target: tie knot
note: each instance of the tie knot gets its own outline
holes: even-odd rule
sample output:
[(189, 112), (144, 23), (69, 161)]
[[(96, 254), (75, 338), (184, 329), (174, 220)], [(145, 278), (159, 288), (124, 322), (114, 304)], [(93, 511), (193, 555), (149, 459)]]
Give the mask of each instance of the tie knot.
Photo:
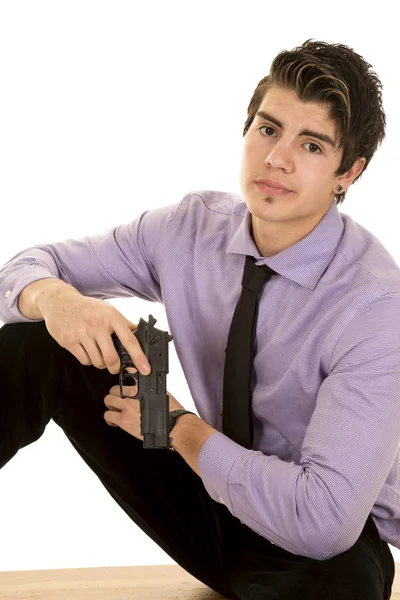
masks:
[(255, 265), (255, 258), (250, 255), (246, 256), (244, 271), (243, 273), (242, 286), (258, 295), (264, 283), (270, 279), (272, 275), (277, 273), (267, 265), (261, 265), (259, 266)]

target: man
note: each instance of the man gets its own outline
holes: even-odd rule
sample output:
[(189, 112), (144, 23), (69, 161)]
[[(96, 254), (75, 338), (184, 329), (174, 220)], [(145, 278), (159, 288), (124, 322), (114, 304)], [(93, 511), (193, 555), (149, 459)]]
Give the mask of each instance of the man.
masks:
[[(334, 175), (343, 155), (336, 151), (339, 133), (322, 104), (303, 101), (292, 91), (276, 86), (267, 91), (245, 136), (240, 182), (245, 201), (233, 194), (205, 190), (188, 193), (180, 203), (145, 212), (135, 220), (93, 237), (37, 246), (10, 260), (0, 272), (1, 316), (7, 324), (0, 329), (0, 372), (1, 392), (0, 417), (3, 424), (2, 465), (21, 447), (39, 438), (51, 417), (62, 428), (75, 448), (125, 512), (180, 565), (209, 586), (229, 598), (280, 597), (315, 598), (316, 585), (322, 599), (327, 589), (350, 598), (389, 598), (394, 564), (370, 512), (394, 464), (400, 432), (398, 320), (398, 266), (372, 235), (346, 215), (340, 215), (334, 202), (335, 195), (350, 185), (363, 169), (366, 157), (361, 157), (341, 176)], [(200, 415), (182, 414), (172, 431), (176, 452), (143, 450), (138, 403), (120, 397), (117, 382), (118, 359), (110, 337), (114, 330), (140, 370), (144, 355), (131, 332), (136, 327), (103, 300), (131, 295), (164, 304), (176, 350)], [(222, 433), (222, 387), (226, 339), (240, 292), (244, 259), (248, 254), (278, 273), (267, 284), (260, 297), (252, 395), (254, 446), (247, 450)], [(290, 190), (285, 193), (258, 186), (257, 180), (269, 178)], [(396, 507), (381, 495), (380, 502), (393, 515)], [(170, 394), (170, 408), (184, 407), (181, 403)], [(381, 519), (381, 530), (389, 533), (389, 523)], [(376, 578), (376, 569), (381, 569), (384, 579)]]

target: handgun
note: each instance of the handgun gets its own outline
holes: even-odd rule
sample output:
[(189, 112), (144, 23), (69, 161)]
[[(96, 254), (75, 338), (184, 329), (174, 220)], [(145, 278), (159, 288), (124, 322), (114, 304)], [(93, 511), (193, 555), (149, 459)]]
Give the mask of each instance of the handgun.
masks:
[[(127, 351), (115, 333), (111, 336), (121, 361), (119, 376), (119, 381), (121, 398), (128, 398), (139, 399), (140, 403), (141, 423), (141, 434), (144, 438), (143, 443), (143, 449), (167, 449), (172, 450), (172, 439), (169, 435), (169, 398), (166, 387), (166, 375), (169, 371), (168, 356), (168, 344), (174, 337), (167, 332), (153, 327), (157, 320), (150, 314), (148, 322), (141, 318), (136, 330), (132, 332), (136, 337), (151, 367), (151, 374), (143, 375), (138, 369), (136, 373), (131, 373), (125, 370), (129, 367), (137, 368)], [(123, 385), (129, 385), (123, 383), (126, 378), (134, 378), (138, 383), (138, 393), (134, 396), (123, 395)]]

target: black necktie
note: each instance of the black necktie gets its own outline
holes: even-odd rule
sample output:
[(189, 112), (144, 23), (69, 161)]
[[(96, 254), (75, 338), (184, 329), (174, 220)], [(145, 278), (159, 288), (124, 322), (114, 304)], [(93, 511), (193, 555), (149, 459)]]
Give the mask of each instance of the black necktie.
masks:
[(251, 401), (252, 392), (251, 387), (251, 378), (254, 355), (254, 344), (260, 291), (264, 283), (276, 272), (266, 265), (255, 266), (256, 259), (251, 256), (246, 256), (242, 282), (242, 291), (236, 306), (229, 332), (226, 351), (223, 388), (223, 433), (242, 446), (251, 449), (253, 444), (253, 431)]

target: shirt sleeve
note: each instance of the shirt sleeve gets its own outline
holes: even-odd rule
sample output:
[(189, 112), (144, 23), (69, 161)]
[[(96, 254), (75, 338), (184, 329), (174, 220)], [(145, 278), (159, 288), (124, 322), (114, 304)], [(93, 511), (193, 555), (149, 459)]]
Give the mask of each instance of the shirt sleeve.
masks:
[(18, 308), (18, 296), (26, 286), (35, 281), (46, 278), (58, 278), (71, 285), (84, 295), (95, 298), (105, 299), (135, 296), (148, 301), (162, 302), (162, 295), (157, 268), (158, 261), (157, 250), (161, 239), (167, 228), (169, 221), (180, 204), (173, 204), (145, 212), (135, 219), (125, 224), (110, 228), (104, 232), (96, 235), (39, 245), (26, 249), (13, 257), (0, 269), (0, 319), (5, 323), (40, 321), (25, 317)]
[(395, 459), (400, 443), (400, 297), (395, 294), (388, 294), (376, 300), (353, 317), (340, 337), (333, 351), (329, 373), (318, 390), (315, 409), (305, 433), (299, 463), (282, 461), (277, 455), (264, 455), (261, 451), (245, 449), (219, 432), (213, 433), (204, 443), (199, 456), (199, 470), (208, 493), (214, 500), (225, 503), (230, 512), (243, 523), (265, 538), (292, 553), (320, 560), (326, 560), (351, 548), (358, 539)]

